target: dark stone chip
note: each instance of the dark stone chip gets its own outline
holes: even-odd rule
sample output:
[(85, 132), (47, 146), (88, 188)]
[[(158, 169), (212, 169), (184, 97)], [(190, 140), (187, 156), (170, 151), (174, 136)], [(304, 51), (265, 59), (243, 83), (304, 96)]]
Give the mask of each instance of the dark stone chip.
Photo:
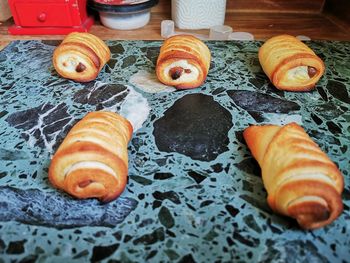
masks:
[(189, 255), (186, 255), (179, 260), (178, 263), (196, 263), (196, 262), (193, 257), (192, 254), (187, 254)]
[(28, 241), (26, 240), (22, 240), (20, 241), (16, 241), (10, 242), (6, 251), (7, 254), (21, 254), (25, 252), (24, 244)]
[(255, 78), (251, 78), (250, 80), (249, 78), (249, 82), (255, 86), (256, 88), (260, 89), (265, 85), (266, 81), (262, 79)]
[[(110, 67), (112, 70), (115, 66), (118, 60), (116, 59), (110, 59), (107, 63), (108, 67), (107, 68), (106, 66), (106, 72), (109, 73), (110, 73)], [(108, 68), (108, 70), (107, 69)]]
[(153, 250), (147, 255), (146, 260), (148, 260), (152, 258), (157, 254), (157, 250)]
[(4, 149), (0, 148), (0, 160), (8, 161), (12, 161), (28, 159), (29, 158), (28, 153), (27, 153), (24, 151), (12, 150)]
[(332, 121), (327, 121), (327, 123), (326, 123), (329, 130), (332, 134), (337, 134), (342, 133), (342, 129), (335, 123)]
[(247, 254), (247, 256), (250, 260), (251, 258), (252, 260), (253, 254), (250, 250)]
[(321, 125), (323, 123), (322, 119), (319, 118), (316, 114), (313, 113), (312, 112), (311, 117), (317, 125)]
[(255, 159), (256, 158), (250, 157), (252, 158), (247, 158), (243, 160), (239, 163), (234, 164), (238, 169), (242, 171), (252, 175), (259, 176), (259, 178), (261, 174), (261, 170), (260, 167)]
[(176, 252), (176, 251), (171, 249), (167, 249), (165, 250), (164, 251), (166, 255), (167, 255), (169, 259), (173, 261), (174, 260), (178, 259), (179, 257), (179, 256)]
[(332, 80), (329, 80), (326, 87), (330, 94), (335, 98), (345, 103), (350, 104), (350, 98), (346, 85), (340, 82)]
[(154, 220), (152, 218), (149, 218), (142, 220), (140, 224), (137, 226), (140, 228), (153, 224)]
[(150, 185), (152, 184), (152, 180), (146, 178), (142, 176), (130, 175), (129, 174), (130, 179), (131, 179), (142, 185)]
[(221, 163), (217, 163), (217, 164), (211, 166), (211, 167), (215, 173), (219, 173), (223, 171), (223, 167)]
[(158, 218), (159, 218), (161, 224), (167, 228), (172, 228), (174, 226), (175, 222), (173, 217), (171, 213), (168, 208), (167, 208), (163, 206), (160, 210), (158, 214)]
[(133, 243), (135, 245), (142, 244), (147, 245), (151, 245), (156, 243), (160, 241), (164, 241), (165, 237), (164, 230), (163, 228), (159, 228), (155, 230), (152, 233), (146, 234), (134, 240)]
[(194, 211), (196, 211), (196, 208), (191, 205), (192, 204), (186, 203), (187, 207)]
[(347, 152), (348, 146), (346, 145), (344, 145), (340, 147), (341, 152), (344, 154)]
[(109, 48), (112, 54), (119, 54), (117, 55), (124, 53), (125, 51), (125, 50), (122, 44), (117, 44), (109, 46)]
[(93, 234), (95, 238), (96, 237), (97, 238), (102, 237), (106, 235), (106, 232), (104, 231), (99, 231)]
[(253, 206), (262, 210), (263, 211), (271, 213), (271, 210), (268, 205), (265, 198), (256, 199), (250, 195), (244, 194), (239, 196), (242, 199)]
[(260, 240), (256, 238), (248, 237), (250, 238), (242, 236), (238, 231), (234, 231), (233, 235), (233, 239), (247, 246), (252, 247), (258, 247), (259, 243), (260, 245)]
[(167, 199), (171, 201), (176, 204), (180, 204), (181, 203), (179, 195), (175, 192), (174, 191), (170, 191), (164, 192), (156, 191), (152, 194), (153, 196), (153, 197), (159, 200), (163, 200)]
[(116, 240), (120, 241), (122, 237), (122, 231), (118, 231), (118, 232), (113, 233), (113, 235), (116, 239)]
[(125, 68), (129, 66), (134, 65), (136, 61), (136, 57), (133, 55), (129, 55), (131, 56), (126, 57), (123, 59), (123, 63), (121, 67), (122, 68), (124, 69)]
[(154, 179), (159, 180), (163, 180), (168, 179), (175, 176), (173, 175), (175, 174), (169, 173), (155, 173), (154, 175)]
[(8, 111), (4, 110), (6, 111), (1, 111), (0, 114), (0, 118), (1, 118), (7, 115), (8, 113)]
[(42, 40), (41, 42), (46, 45), (53, 46), (57, 46), (62, 42), (59, 40)]
[(85, 249), (86, 250), (83, 250), (74, 256), (73, 259), (77, 259), (88, 256), (89, 255), (89, 251)]
[(126, 234), (124, 237), (123, 242), (126, 243), (132, 239), (133, 237), (130, 235)]
[(319, 94), (324, 101), (328, 102), (329, 98), (328, 100), (328, 96), (326, 92), (322, 87), (319, 86), (316, 88)]
[(159, 56), (159, 52), (160, 48), (158, 47), (144, 47), (140, 49), (142, 50), (140, 51), (144, 52), (146, 57), (155, 65), (158, 57)]
[(248, 180), (244, 180), (242, 183), (243, 185), (242, 189), (243, 191), (252, 192), (254, 191), (254, 185), (250, 182)]
[(265, 94), (254, 91), (242, 90), (231, 90), (227, 92), (231, 99), (234, 101), (236, 105), (248, 111), (256, 111), (268, 113), (289, 113), (295, 111), (299, 111), (300, 107), (297, 103), (283, 99), (277, 98), (270, 95)]
[(213, 241), (215, 238), (219, 236), (219, 234), (213, 229), (211, 229), (204, 237), (203, 239), (207, 241)]
[(201, 201), (200, 208), (208, 206), (213, 203), (215, 202), (211, 200), (206, 200), (202, 202)]
[(0, 179), (6, 176), (7, 174), (7, 172), (0, 172)]
[(265, 117), (263, 112), (251, 111), (246, 111), (250, 114), (248, 115), (251, 115), (257, 123), (261, 123), (265, 121), (266, 121), (266, 117)]
[(225, 207), (226, 209), (232, 217), (234, 217), (239, 213), (239, 209), (236, 208), (230, 205), (226, 205)]
[(32, 263), (36, 262), (37, 258), (38, 260), (38, 255), (29, 255), (25, 257), (18, 262), (21, 263)]
[(138, 199), (141, 200), (143, 200), (145, 198), (145, 194), (143, 193), (142, 193), (138, 195)]
[(207, 178), (207, 177), (194, 171), (189, 171), (188, 174), (191, 178), (195, 180), (197, 184), (199, 184)]
[(161, 206), (162, 205), (162, 201), (156, 200), (153, 202), (152, 208), (155, 209)]
[(316, 104), (313, 108), (314, 113), (317, 113), (318, 116), (322, 116), (324, 119), (328, 120), (332, 120), (340, 116), (345, 112), (348, 111), (341, 108), (334, 104), (329, 102), (330, 103), (326, 103), (317, 105)]
[(253, 215), (249, 214), (249, 215), (244, 216), (243, 220), (247, 225), (248, 227), (252, 229), (256, 232), (258, 233), (262, 233), (262, 231), (258, 224), (257, 223)]
[(166, 230), (166, 234), (167, 234), (172, 237), (175, 238), (176, 236), (176, 234), (168, 229)]
[(230, 238), (232, 237), (227, 237), (226, 239), (227, 243), (229, 246), (233, 246), (234, 245), (234, 241)]
[[(4, 253), (3, 252), (6, 246), (5, 242), (1, 239), (0, 240), (0, 253)], [(1, 204), (0, 207), (1, 209)]]
[(20, 174), (19, 176), (18, 174), (18, 178), (22, 179), (26, 179), (27, 178), (27, 174)]
[(333, 243), (331, 245), (330, 243), (330, 248), (334, 251), (336, 251), (336, 245), (337, 244)]
[(195, 160), (210, 161), (215, 159), (219, 154), (228, 150), (227, 146), (229, 142), (228, 136), (228, 132), (232, 126), (232, 115), (210, 96), (202, 94), (190, 94), (183, 97), (178, 100), (165, 112), (163, 117), (154, 122), (154, 133), (156, 145), (160, 151), (169, 152), (177, 152), (185, 155)]
[[(345, 187), (343, 192), (342, 195), (343, 199), (346, 200), (350, 200), (350, 189)], [(1, 244), (0, 247), (1, 249)]]
[(119, 244), (112, 244), (114, 245), (106, 246), (95, 246), (93, 249), (91, 260), (91, 262), (96, 262), (104, 259), (109, 257), (110, 256), (119, 248)]
[(217, 95), (227, 90), (224, 88), (218, 88), (214, 90), (210, 93), (213, 95)]

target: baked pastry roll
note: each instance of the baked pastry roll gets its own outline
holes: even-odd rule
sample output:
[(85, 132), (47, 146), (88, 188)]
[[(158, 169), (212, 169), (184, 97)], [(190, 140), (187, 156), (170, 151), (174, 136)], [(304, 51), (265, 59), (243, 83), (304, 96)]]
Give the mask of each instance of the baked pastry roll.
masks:
[(95, 79), (105, 64), (109, 61), (111, 53), (108, 47), (101, 39), (94, 35), (84, 32), (82, 33), (74, 32), (67, 35), (59, 46), (54, 50), (53, 57), (53, 65), (57, 72), (60, 76), (80, 82), (87, 82)]
[(56, 187), (65, 191), (78, 198), (90, 198), (95, 197), (105, 202), (113, 200), (121, 194), (126, 186), (128, 170), (128, 158), (127, 145), (132, 136), (133, 129), (128, 120), (114, 112), (89, 112), (84, 118), (74, 125), (61, 144), (52, 159), (49, 169), (49, 181)]
[(211, 53), (207, 46), (199, 39), (190, 35), (176, 35), (165, 40), (160, 50), (160, 53), (157, 60), (156, 73), (159, 81), (166, 85), (173, 86), (179, 89), (195, 88), (203, 84), (207, 76), (210, 67)]
[(343, 190), (344, 184), (342, 175), (337, 167), (299, 125), (295, 123), (291, 123), (281, 127), (275, 125), (255, 126), (251, 126), (244, 131), (243, 135), (252, 154), (259, 164), (261, 168), (263, 182), (268, 194), (267, 200), (270, 207), (275, 211), (279, 213), (296, 219), (301, 227), (307, 229), (315, 229), (329, 224), (339, 216), (343, 209), (341, 194)]
[(305, 44), (295, 37), (288, 35), (280, 35), (271, 38), (262, 45), (259, 50), (259, 61), (265, 73), (276, 88), (289, 91), (307, 91), (312, 89), (324, 73), (325, 67), (323, 61)]

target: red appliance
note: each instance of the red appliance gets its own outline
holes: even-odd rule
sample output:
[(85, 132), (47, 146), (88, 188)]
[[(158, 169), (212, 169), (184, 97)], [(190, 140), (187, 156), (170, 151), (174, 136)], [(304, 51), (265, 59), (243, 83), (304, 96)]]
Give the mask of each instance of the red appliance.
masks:
[(15, 35), (24, 35), (31, 34), (29, 35), (53, 34), (64, 35), (74, 31), (79, 32), (87, 32), (92, 25), (94, 21), (92, 17), (88, 15), (86, 10), (87, 6), (87, 0), (8, 0), (10, 7), (14, 19), (15, 25), (8, 28), (9, 33)]

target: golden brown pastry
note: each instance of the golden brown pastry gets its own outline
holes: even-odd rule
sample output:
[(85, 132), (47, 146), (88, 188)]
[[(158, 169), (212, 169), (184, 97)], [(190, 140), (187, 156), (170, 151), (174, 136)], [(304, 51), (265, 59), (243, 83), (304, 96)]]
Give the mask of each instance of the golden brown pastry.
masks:
[(305, 44), (295, 37), (288, 35), (280, 35), (271, 38), (264, 43), (259, 50), (259, 61), (265, 73), (276, 88), (281, 90), (292, 91), (307, 91), (312, 89), (324, 73), (325, 67), (323, 61)]
[(80, 82), (87, 82), (95, 79), (105, 64), (109, 61), (111, 53), (108, 47), (101, 39), (94, 35), (84, 32), (82, 33), (74, 32), (67, 35), (59, 46), (55, 50), (53, 54), (53, 65), (57, 72), (60, 76)]
[(160, 53), (158, 57), (156, 68), (156, 73), (159, 81), (166, 85), (173, 86), (179, 89), (183, 89), (196, 88), (203, 84), (207, 76), (209, 70), (211, 57), (210, 51), (206, 45), (199, 39), (190, 35), (176, 35), (165, 40), (160, 50)]
[(132, 136), (132, 127), (128, 120), (114, 112), (89, 112), (82, 120), (75, 124), (61, 144), (52, 159), (49, 169), (49, 181), (56, 187), (65, 191), (78, 198), (88, 198), (95, 197), (105, 202), (110, 201), (118, 197), (123, 191), (126, 185), (128, 170), (128, 158), (127, 145)]
[(344, 185), (343, 178), (338, 168), (298, 124), (291, 123), (281, 127), (275, 125), (255, 126), (251, 126), (246, 129), (243, 134), (249, 148), (252, 154), (259, 164), (261, 168), (263, 182), (268, 194), (268, 204), (275, 211), (279, 213), (296, 219), (301, 227), (308, 229), (314, 229), (327, 225), (336, 219), (342, 211), (343, 207), (341, 196)]

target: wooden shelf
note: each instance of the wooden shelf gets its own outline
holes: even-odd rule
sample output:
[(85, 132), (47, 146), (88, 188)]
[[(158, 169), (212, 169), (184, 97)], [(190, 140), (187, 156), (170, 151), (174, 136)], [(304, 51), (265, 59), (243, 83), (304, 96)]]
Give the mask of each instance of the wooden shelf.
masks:
[[(232, 11), (228, 10), (226, 17), (225, 24), (233, 27), (234, 31), (243, 31), (252, 33), (257, 40), (264, 40), (274, 35), (285, 33), (295, 35), (305, 35), (316, 40), (335, 40), (350, 41), (350, 31), (349, 27), (343, 26), (337, 22), (335, 17), (318, 12), (307, 12), (303, 13), (297, 12), (271, 12), (261, 11), (257, 12), (239, 11)], [(153, 40), (162, 39), (160, 33), (160, 24), (163, 19), (171, 19), (170, 12), (161, 12), (159, 7), (152, 14), (151, 20), (148, 25), (140, 29), (127, 31), (115, 30), (107, 28), (101, 25), (97, 19), (89, 32), (98, 36), (105, 40), (109, 39), (116, 40), (136, 40), (140, 39), (147, 40)], [(64, 35), (33, 35), (17, 36), (9, 35), (7, 31), (7, 27), (13, 24), (13, 20), (9, 19), (0, 26), (0, 48), (5, 46), (11, 41), (20, 39), (24, 40), (33, 39), (63, 39)], [(196, 33), (208, 34), (208, 30), (193, 31)]]

